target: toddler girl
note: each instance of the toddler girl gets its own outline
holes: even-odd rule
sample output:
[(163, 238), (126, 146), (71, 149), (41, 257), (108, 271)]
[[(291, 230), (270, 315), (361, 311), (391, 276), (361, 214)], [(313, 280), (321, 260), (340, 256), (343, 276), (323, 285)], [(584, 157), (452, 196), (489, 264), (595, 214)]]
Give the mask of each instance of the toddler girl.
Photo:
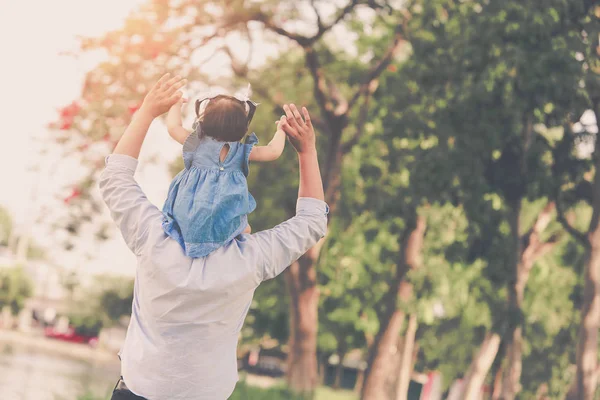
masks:
[(246, 135), (257, 105), (246, 97), (221, 95), (208, 95), (195, 103), (196, 119), (191, 134), (182, 127), (181, 108), (185, 100), (181, 100), (170, 109), (167, 118), (167, 125), (170, 136), (183, 145), (183, 156), (185, 168), (172, 181), (163, 210), (164, 217), (163, 228), (167, 235), (179, 242), (187, 256), (194, 258), (204, 257), (243, 233), (251, 233), (246, 216), (256, 208), (255, 200), (248, 190), (247, 181), (249, 161), (273, 161), (282, 154), (285, 143), (285, 133), (280, 128), (280, 123), (272, 141), (266, 146), (256, 146), (258, 139), (254, 133)]

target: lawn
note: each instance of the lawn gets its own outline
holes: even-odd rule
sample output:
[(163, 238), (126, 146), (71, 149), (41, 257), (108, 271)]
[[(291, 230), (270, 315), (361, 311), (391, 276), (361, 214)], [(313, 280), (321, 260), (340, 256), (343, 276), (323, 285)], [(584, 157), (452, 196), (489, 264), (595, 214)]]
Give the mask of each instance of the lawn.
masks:
[[(279, 386), (268, 388), (262, 388), (251, 386), (240, 380), (233, 394), (228, 400), (306, 400), (302, 397), (292, 395), (284, 386)], [(351, 391), (343, 390), (336, 390), (326, 387), (319, 387), (316, 392), (315, 400), (358, 400), (358, 396)]]
[(322, 387), (317, 389), (316, 400), (358, 400), (359, 397), (352, 391), (344, 390), (336, 390), (326, 387)]
[[(249, 385), (241, 380), (237, 385), (235, 390), (229, 400), (307, 400), (300, 396), (295, 396), (288, 392), (286, 388), (280, 385), (268, 388), (262, 388)], [(358, 400), (358, 396), (351, 391), (343, 390), (336, 390), (326, 387), (321, 387), (317, 389), (314, 400)], [(88, 392), (77, 399), (80, 400), (104, 400), (106, 396), (101, 397), (93, 395)]]

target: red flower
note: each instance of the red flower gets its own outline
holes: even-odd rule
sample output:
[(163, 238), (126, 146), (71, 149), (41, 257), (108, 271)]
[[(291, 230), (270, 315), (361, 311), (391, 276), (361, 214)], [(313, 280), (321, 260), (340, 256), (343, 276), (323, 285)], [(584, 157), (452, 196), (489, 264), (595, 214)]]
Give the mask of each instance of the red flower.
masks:
[(81, 109), (80, 105), (76, 102), (74, 101), (69, 105), (61, 109), (60, 114), (61, 118), (71, 118), (77, 115)]
[(390, 72), (397, 72), (397, 68), (396, 66), (392, 64), (387, 67), (387, 70)]
[(59, 129), (63, 130), (67, 130), (70, 129), (73, 123), (73, 119), (71, 118), (65, 118), (61, 121)]
[(81, 195), (81, 191), (77, 188), (74, 188), (69, 196), (68, 196), (63, 200), (65, 204), (67, 204), (71, 202), (74, 199), (80, 196)]

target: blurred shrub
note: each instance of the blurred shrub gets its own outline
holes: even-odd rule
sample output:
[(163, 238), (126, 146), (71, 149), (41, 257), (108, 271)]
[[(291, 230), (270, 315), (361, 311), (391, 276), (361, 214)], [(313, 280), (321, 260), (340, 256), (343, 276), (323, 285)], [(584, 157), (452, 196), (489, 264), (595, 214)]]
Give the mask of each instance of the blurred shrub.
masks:
[(75, 314), (69, 316), (69, 320), (71, 325), (74, 329), (76, 334), (84, 336), (98, 336), (100, 331), (104, 324), (101, 315), (95, 314)]
[(6, 306), (10, 307), (13, 314), (16, 315), (23, 309), (26, 299), (30, 297), (33, 293), (33, 285), (30, 279), (21, 267), (15, 267), (11, 268), (0, 268), (0, 309)]

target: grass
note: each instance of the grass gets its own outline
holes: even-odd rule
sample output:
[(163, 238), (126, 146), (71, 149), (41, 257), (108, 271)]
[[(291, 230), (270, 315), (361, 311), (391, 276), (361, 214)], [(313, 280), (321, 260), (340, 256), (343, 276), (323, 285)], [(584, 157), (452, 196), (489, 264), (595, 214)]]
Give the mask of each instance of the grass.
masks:
[(317, 389), (316, 396), (315, 400), (358, 400), (359, 397), (352, 391), (344, 390), (336, 390), (326, 387), (321, 387)]
[[(269, 388), (262, 388), (251, 386), (241, 380), (237, 385), (235, 390), (229, 400), (358, 400), (358, 396), (351, 391), (343, 390), (336, 390), (326, 387), (321, 387), (317, 389), (314, 398), (295, 395), (283, 386), (277, 386)], [(111, 396), (98, 397), (88, 392), (78, 397), (78, 400), (103, 400)]]
[(310, 396), (305, 396), (295, 395), (283, 386), (276, 386), (268, 389), (250, 386), (241, 380), (229, 400), (314, 400), (358, 400), (358, 397), (352, 391), (336, 390), (325, 387), (321, 387), (317, 389), (314, 397)]

